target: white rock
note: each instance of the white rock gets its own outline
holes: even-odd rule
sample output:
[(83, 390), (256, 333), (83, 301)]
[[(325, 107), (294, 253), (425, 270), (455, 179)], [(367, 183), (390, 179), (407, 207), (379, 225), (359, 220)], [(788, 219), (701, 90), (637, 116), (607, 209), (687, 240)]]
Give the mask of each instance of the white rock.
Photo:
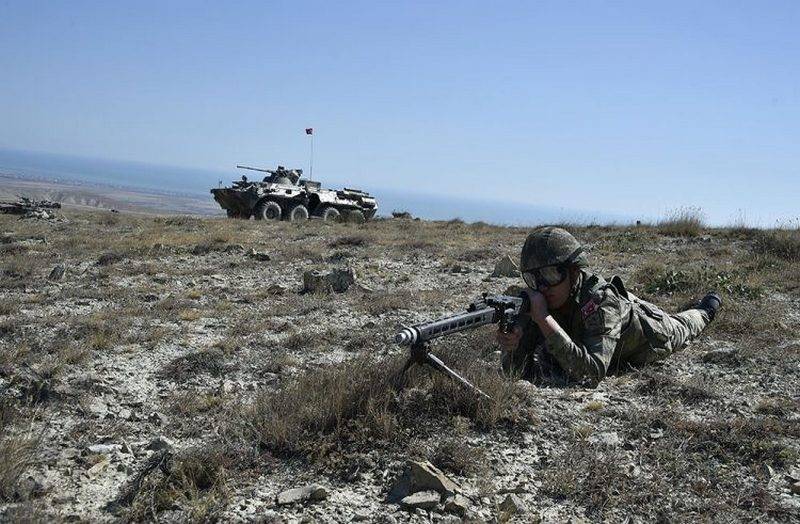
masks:
[(617, 432), (612, 431), (610, 432), (603, 432), (591, 435), (588, 440), (592, 443), (597, 444), (614, 447), (618, 446), (622, 444), (622, 440), (619, 436)]
[(118, 444), (97, 444), (86, 447), (90, 453), (97, 454), (110, 454), (122, 450), (122, 446)]
[(87, 409), (90, 415), (96, 418), (105, 418), (108, 414), (108, 406), (101, 400), (97, 398), (92, 398), (88, 404)]
[(307, 501), (317, 501), (326, 499), (329, 495), (328, 489), (316, 484), (313, 484), (308, 486), (286, 490), (277, 495), (276, 502), (279, 505), (284, 505)]
[(257, 251), (254, 247), (248, 252), (248, 256), (256, 260), (261, 261), (270, 261), (271, 259), (270, 255), (265, 252)]
[(512, 260), (510, 256), (506, 255), (497, 262), (491, 276), (496, 277), (518, 277), (520, 273), (516, 263)]
[(108, 458), (104, 457), (104, 458), (89, 468), (85, 473), (90, 477), (95, 477), (104, 470), (110, 463)]
[(440, 503), (440, 495), (435, 491), (429, 490), (427, 491), (421, 491), (405, 497), (401, 500), (401, 505), (406, 508), (414, 510), (417, 509), (433, 509)]
[(450, 479), (440, 470), (428, 462), (409, 461), (408, 465), (410, 469), (412, 489), (415, 492), (421, 490), (432, 490), (444, 495), (452, 495), (461, 491), (460, 486)]

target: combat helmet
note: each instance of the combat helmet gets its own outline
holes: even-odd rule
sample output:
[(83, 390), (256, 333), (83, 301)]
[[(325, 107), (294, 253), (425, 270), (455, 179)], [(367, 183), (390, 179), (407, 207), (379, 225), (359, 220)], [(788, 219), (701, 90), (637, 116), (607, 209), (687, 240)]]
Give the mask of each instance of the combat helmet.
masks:
[(540, 228), (530, 233), (527, 237), (521, 252), (520, 268), (523, 272), (548, 266), (572, 264), (585, 268), (588, 264), (582, 246), (574, 236), (563, 228), (549, 226)]

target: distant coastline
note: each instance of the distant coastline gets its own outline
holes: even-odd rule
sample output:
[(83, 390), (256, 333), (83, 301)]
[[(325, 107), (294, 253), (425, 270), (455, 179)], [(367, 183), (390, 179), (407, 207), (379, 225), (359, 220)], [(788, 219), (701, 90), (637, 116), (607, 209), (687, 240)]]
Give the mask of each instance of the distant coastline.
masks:
[[(162, 212), (186, 212), (187, 207), (197, 214), (223, 215), (209, 194), (210, 188), (229, 184), (234, 177), (234, 173), (156, 165), (134, 162), (104, 160), (45, 153), (0, 149), (0, 186), (22, 181), (100, 190), (106, 200), (113, 201), (115, 191), (126, 192), (129, 205), (135, 193), (145, 194), (151, 206), (157, 200), (151, 197), (164, 197), (155, 207)], [(390, 190), (379, 188), (363, 188), (378, 197), (379, 216), (390, 216), (392, 211), (407, 211), (420, 218), (432, 220), (447, 220), (457, 218), (469, 222), (479, 221), (503, 225), (530, 226), (545, 223), (560, 223), (565, 222), (581, 224), (631, 223), (640, 217), (547, 206), (509, 203), (494, 199), (465, 198)], [(346, 185), (341, 180), (323, 180), (325, 186), (336, 187)], [(179, 199), (180, 205), (171, 208), (171, 199)]]

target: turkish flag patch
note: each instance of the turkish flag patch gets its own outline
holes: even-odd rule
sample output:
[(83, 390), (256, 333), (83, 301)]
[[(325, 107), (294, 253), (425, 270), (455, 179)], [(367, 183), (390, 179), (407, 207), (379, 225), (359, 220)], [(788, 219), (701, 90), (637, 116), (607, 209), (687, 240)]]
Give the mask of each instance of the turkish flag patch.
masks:
[(589, 300), (586, 304), (583, 305), (581, 309), (582, 317), (585, 319), (598, 311), (598, 307), (597, 303), (593, 300)]

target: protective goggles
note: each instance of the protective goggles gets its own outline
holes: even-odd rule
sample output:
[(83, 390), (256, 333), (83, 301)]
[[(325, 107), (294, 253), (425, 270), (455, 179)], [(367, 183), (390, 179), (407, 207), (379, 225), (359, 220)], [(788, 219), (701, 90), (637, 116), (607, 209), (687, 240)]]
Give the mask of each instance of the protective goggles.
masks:
[(552, 265), (539, 268), (523, 271), (522, 275), (525, 282), (531, 289), (537, 289), (545, 287), (553, 287), (563, 282), (566, 278), (568, 274), (568, 268), (562, 265)]

